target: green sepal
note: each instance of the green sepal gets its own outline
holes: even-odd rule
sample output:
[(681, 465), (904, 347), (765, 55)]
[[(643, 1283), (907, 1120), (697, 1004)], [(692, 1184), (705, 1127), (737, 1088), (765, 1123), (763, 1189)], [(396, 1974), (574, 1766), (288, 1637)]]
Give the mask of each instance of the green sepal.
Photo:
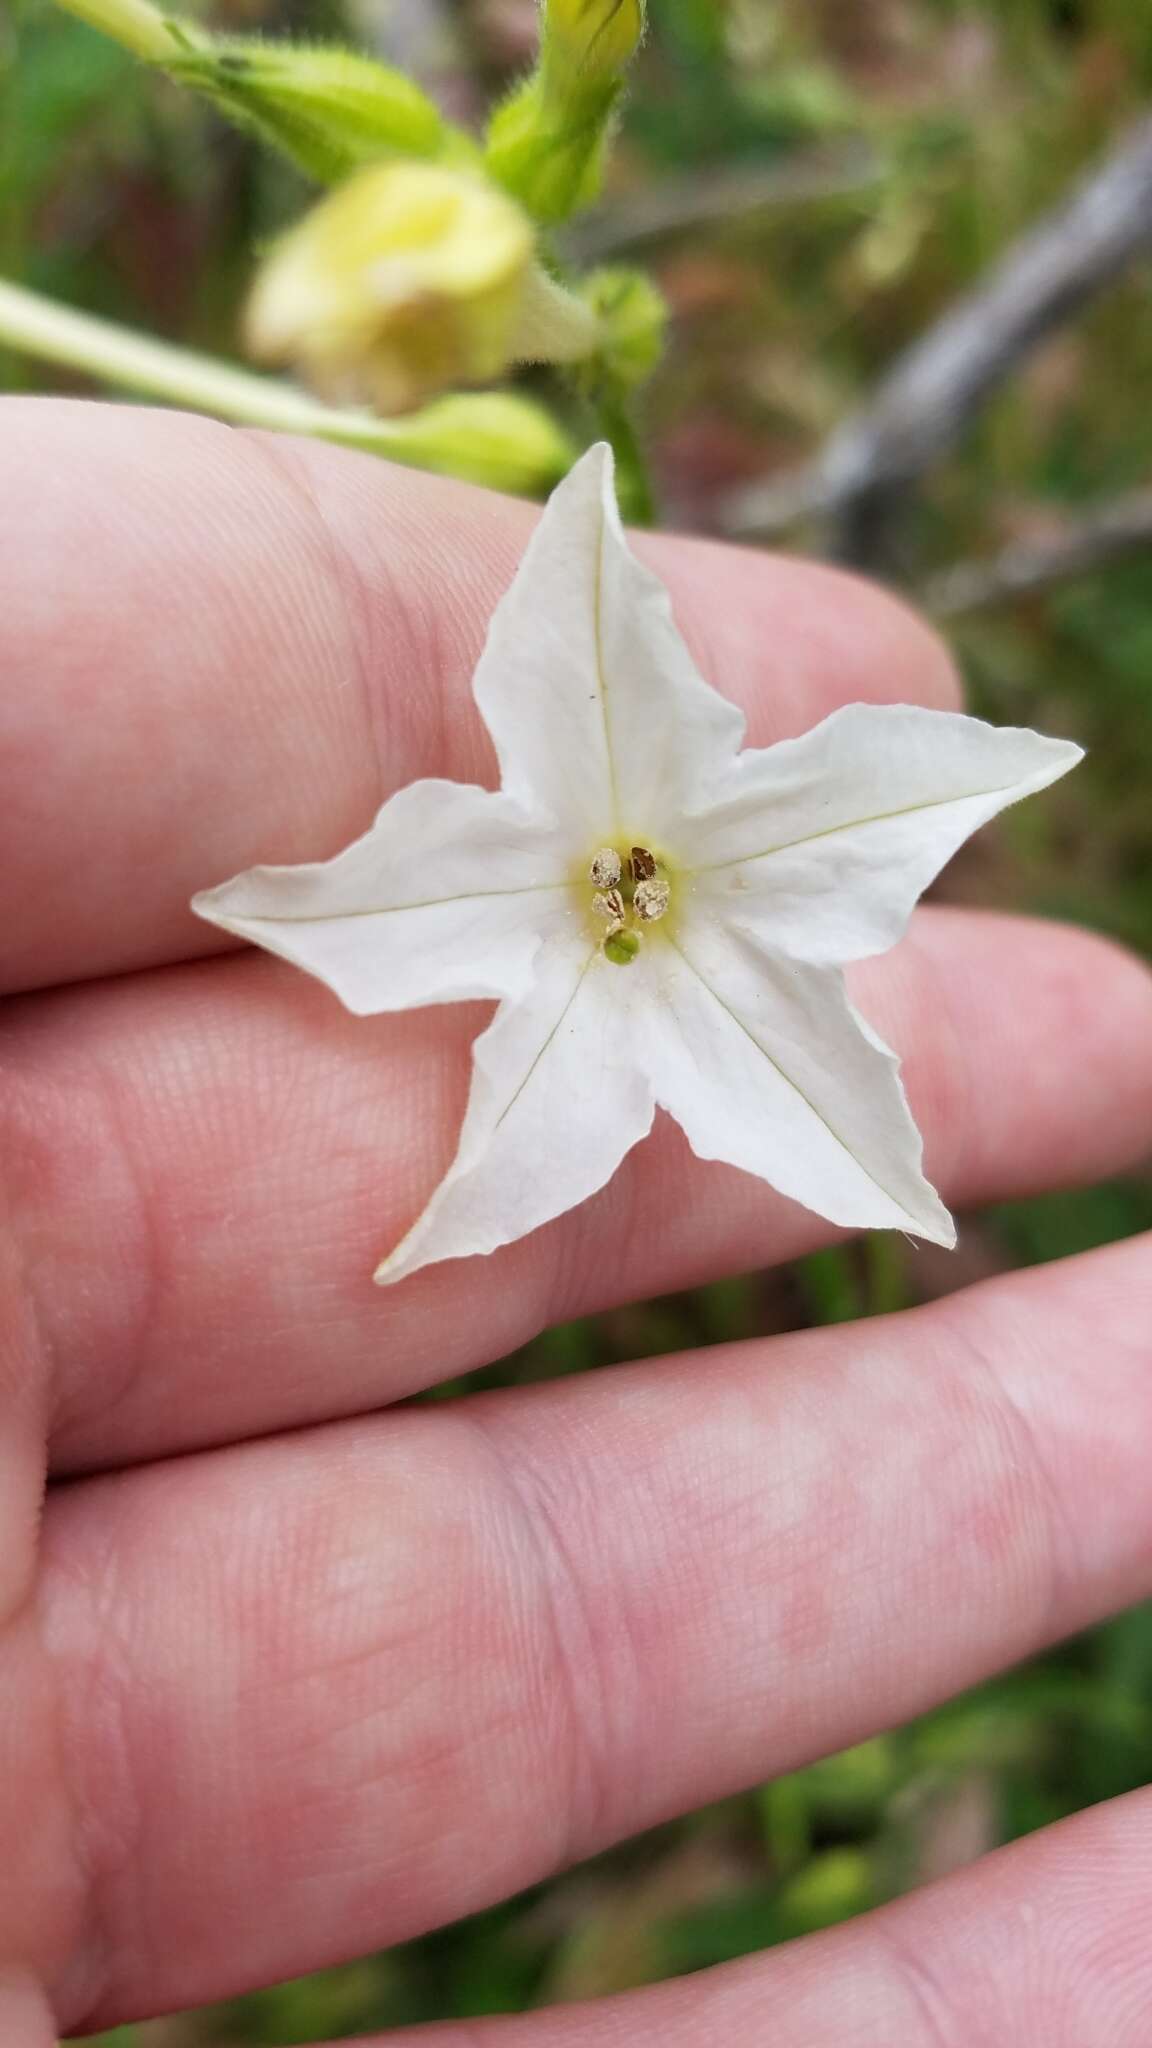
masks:
[(237, 123), (283, 151), (308, 175), (324, 184), (339, 182), (365, 163), (393, 156), (440, 161), (473, 151), (468, 139), (445, 123), (434, 103), (405, 74), (353, 53), (327, 47), (202, 36), (169, 21), (181, 47), (163, 66), (171, 77), (200, 92)]

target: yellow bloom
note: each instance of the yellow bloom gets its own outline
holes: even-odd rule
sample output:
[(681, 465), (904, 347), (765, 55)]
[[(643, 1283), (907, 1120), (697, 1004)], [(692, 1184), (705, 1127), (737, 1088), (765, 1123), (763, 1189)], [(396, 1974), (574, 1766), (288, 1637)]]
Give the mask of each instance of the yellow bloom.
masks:
[(248, 344), (262, 360), (292, 363), (324, 394), (339, 400), (367, 399), (384, 413), (407, 411), (437, 389), (492, 380), (519, 354), (555, 359), (588, 351), (595, 334), (594, 316), (545, 280), (536, 266), (532, 228), (511, 199), (478, 177), (431, 164), (389, 163), (363, 169), (317, 207), (274, 248), (252, 294), (247, 317)]

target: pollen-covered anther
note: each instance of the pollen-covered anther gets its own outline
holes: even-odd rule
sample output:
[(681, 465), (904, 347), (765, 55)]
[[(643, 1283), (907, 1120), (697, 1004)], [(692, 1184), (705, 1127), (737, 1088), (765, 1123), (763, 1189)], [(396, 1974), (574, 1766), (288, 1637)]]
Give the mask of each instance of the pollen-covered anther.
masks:
[(612, 923), (621, 923), (625, 915), (625, 905), (623, 896), (616, 887), (594, 893), (591, 906), (596, 915)]
[(599, 889), (613, 890), (620, 881), (622, 874), (622, 864), (620, 856), (613, 848), (605, 847), (598, 850), (592, 858), (589, 873), (591, 882)]
[(646, 922), (655, 922), (665, 915), (669, 907), (671, 891), (668, 883), (660, 879), (650, 879), (638, 883), (635, 889), (633, 905), (637, 917)]

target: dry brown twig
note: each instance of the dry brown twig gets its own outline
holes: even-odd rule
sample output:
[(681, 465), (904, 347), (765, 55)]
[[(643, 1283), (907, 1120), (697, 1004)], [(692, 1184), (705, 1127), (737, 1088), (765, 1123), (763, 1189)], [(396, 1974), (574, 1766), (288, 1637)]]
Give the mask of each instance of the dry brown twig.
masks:
[(808, 151), (773, 166), (694, 172), (690, 177), (665, 179), (650, 189), (618, 197), (589, 211), (565, 229), (562, 240), (565, 258), (582, 266), (627, 254), (650, 243), (698, 229), (742, 222), (762, 210), (774, 210), (827, 198), (849, 197), (874, 185), (882, 174), (882, 163), (870, 145), (861, 142)]
[(894, 529), (908, 505), (912, 486), (957, 439), (978, 407), (1037, 345), (1117, 277), (1133, 258), (1152, 247), (1152, 119), (1144, 119), (1126, 133), (1113, 151), (1087, 174), (1067, 199), (1010, 247), (989, 276), (955, 304), (899, 359), (871, 402), (839, 429), (809, 469), (746, 489), (727, 504), (722, 519), (725, 532), (766, 538), (812, 515), (828, 523), (831, 553), (866, 566), (891, 567)]
[(1127, 494), (1093, 510), (1061, 533), (1044, 542), (1015, 544), (991, 559), (960, 563), (936, 575), (916, 593), (923, 608), (939, 619), (948, 619), (991, 607), (1014, 597), (1040, 591), (1078, 575), (1104, 567), (1152, 547), (1152, 489)]

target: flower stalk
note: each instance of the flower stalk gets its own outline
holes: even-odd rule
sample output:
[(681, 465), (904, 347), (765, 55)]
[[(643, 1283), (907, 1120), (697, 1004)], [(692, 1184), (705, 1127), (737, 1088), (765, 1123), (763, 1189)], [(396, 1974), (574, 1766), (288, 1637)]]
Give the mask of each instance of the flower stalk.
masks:
[(500, 393), (449, 396), (403, 418), (382, 421), (362, 412), (328, 407), (281, 382), (251, 374), (202, 354), (168, 345), (62, 306), (0, 279), (0, 341), (35, 358), (70, 368), (112, 385), (246, 425), (315, 437), (385, 456), (408, 465), (454, 475), (500, 489), (536, 494), (560, 478), (574, 457), (572, 444), (542, 408), (514, 394)]

